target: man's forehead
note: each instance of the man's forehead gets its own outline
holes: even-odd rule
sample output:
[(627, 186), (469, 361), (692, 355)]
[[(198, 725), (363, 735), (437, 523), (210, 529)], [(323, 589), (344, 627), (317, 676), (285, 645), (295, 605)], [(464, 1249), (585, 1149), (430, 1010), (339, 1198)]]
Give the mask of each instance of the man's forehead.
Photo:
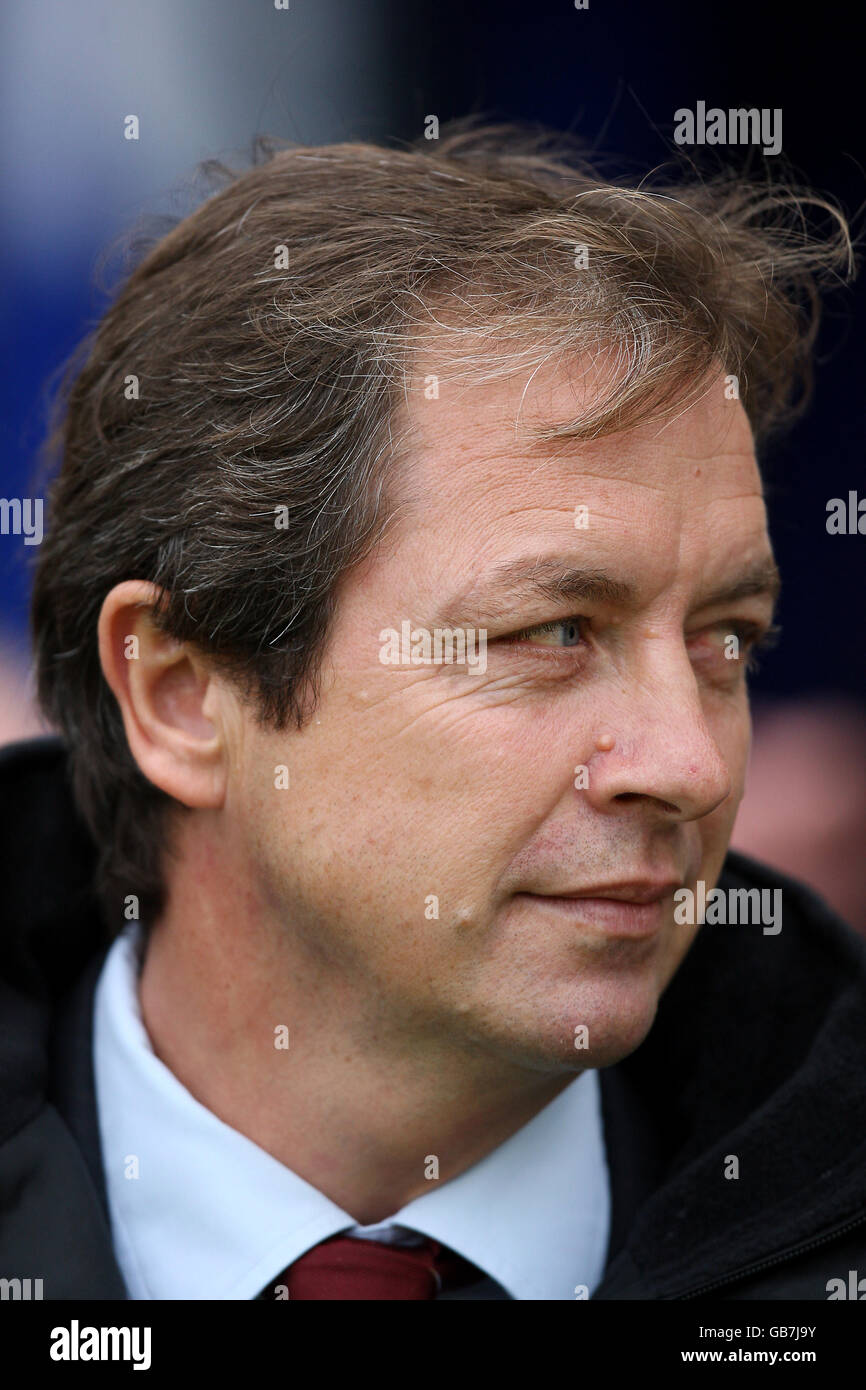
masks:
[(417, 433), (406, 457), (414, 504), (405, 518), (408, 532), (423, 533), (423, 568), (429, 593), (438, 592), (443, 620), (482, 623), (522, 601), (594, 598), (624, 607), (644, 601), (648, 595), (685, 584), (694, 603), (706, 592), (775, 593), (778, 583), (769, 542), (751, 431), (741, 403), (725, 399), (723, 383), (671, 417), (589, 441), (569, 438), (552, 441), (532, 439), (527, 424), (539, 424), (559, 421), (573, 417), (576, 398), (572, 377), (549, 374), (534, 397), (535, 381), (525, 376), (476, 385), (411, 403)]
[[(567, 436), (549, 440), (538, 438), (537, 431), (576, 422), (602, 384), (599, 375), (582, 375), (573, 367), (546, 363), (542, 368), (484, 382), (439, 380), (432, 372), (420, 379), (429, 385), (408, 395), (403, 417), (409, 428), (405, 458), (417, 495), (440, 490), (446, 481), (450, 492), (470, 496), (480, 489), (514, 488), (524, 477), (530, 486), (544, 486), (545, 475), (553, 486), (570, 477), (620, 480), (647, 487), (681, 488), (689, 483), (689, 464), (699, 469), (718, 460), (741, 464), (735, 488), (761, 492), (750, 424), (740, 402), (726, 398), (723, 375), (709, 381), (695, 401), (674, 408), (665, 416), (650, 416), (639, 426), (591, 439)], [(434, 364), (436, 358), (422, 359), (422, 371)], [(724, 490), (726, 480), (718, 469), (717, 486)]]

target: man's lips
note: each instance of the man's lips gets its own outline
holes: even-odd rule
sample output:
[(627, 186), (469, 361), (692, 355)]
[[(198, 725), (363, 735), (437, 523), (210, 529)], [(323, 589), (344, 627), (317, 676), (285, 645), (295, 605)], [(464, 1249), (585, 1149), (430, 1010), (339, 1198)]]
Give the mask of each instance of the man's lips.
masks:
[(515, 894), (516, 898), (565, 916), (578, 923), (586, 923), (599, 927), (607, 936), (638, 939), (652, 936), (660, 930), (666, 920), (668, 900), (676, 888), (682, 886), (682, 878), (643, 879), (552, 893), (523, 892)]

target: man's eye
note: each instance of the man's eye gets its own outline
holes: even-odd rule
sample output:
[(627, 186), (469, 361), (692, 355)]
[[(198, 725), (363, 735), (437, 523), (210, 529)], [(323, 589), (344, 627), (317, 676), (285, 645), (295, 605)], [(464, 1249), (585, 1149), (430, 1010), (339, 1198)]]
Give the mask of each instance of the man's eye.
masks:
[(506, 640), (511, 643), (525, 643), (541, 646), (557, 648), (567, 648), (580, 646), (584, 639), (584, 626), (587, 620), (582, 617), (571, 617), (560, 620), (556, 620), (525, 629), (509, 636)]
[(734, 667), (752, 673), (758, 667), (757, 654), (776, 645), (781, 629), (775, 625), (767, 628), (760, 624), (749, 621), (729, 621), (717, 624), (711, 629), (699, 635), (695, 640), (696, 651), (707, 659), (716, 660), (724, 659)]
[(747, 672), (754, 673), (760, 665), (760, 654), (777, 647), (781, 634), (781, 626), (772, 624), (770, 627), (746, 634), (746, 658), (745, 663)]

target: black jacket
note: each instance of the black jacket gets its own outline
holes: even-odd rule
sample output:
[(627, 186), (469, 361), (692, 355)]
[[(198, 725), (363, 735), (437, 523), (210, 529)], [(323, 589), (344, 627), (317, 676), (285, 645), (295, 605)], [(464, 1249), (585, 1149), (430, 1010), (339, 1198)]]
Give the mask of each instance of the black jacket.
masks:
[[(783, 887), (783, 927), (778, 935), (765, 935), (759, 925), (705, 925), (662, 999), (649, 1037), (629, 1058), (600, 1072), (606, 1141), (612, 1188), (612, 1232), (607, 1268), (595, 1300), (696, 1298), (827, 1300), (829, 1279), (866, 1278), (866, 944), (805, 887), (731, 852), (720, 886)], [(100, 1156), (91, 1054), (92, 993), (109, 942), (90, 894), (93, 848), (74, 813), (67, 785), (63, 746), (54, 738), (14, 745), (0, 752), (0, 877), (3, 905), (0, 945), (0, 1278), (42, 1278), (45, 1299), (123, 1299), (128, 1296), (112, 1250)], [(739, 1178), (725, 1178), (729, 1155), (739, 1159)]]

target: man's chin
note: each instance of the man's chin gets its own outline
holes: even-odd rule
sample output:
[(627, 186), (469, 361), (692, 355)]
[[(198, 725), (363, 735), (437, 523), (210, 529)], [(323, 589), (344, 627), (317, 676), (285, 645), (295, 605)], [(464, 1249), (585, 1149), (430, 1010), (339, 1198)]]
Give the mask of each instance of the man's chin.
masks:
[(656, 1007), (654, 1006), (643, 1015), (626, 1020), (615, 1018), (604, 1018), (587, 1025), (586, 1043), (582, 1041), (584, 1035), (578, 1033), (575, 1037), (563, 1039), (557, 1042), (557, 1052), (560, 1062), (576, 1070), (599, 1069), (615, 1064), (631, 1054), (642, 1044), (650, 1031), (656, 1015)]
[(611, 998), (588, 997), (583, 1005), (572, 1000), (566, 1007), (555, 1009), (541, 1005), (533, 1018), (526, 1018), (526, 1005), (512, 1013), (504, 1034), (497, 1029), (496, 1050), (510, 1054), (511, 1059), (534, 1070), (556, 1072), (598, 1069), (615, 1064), (635, 1051), (644, 1041), (651, 1029), (656, 1016), (659, 996), (655, 988), (649, 987), (643, 990), (631, 990), (617, 998), (614, 990)]

